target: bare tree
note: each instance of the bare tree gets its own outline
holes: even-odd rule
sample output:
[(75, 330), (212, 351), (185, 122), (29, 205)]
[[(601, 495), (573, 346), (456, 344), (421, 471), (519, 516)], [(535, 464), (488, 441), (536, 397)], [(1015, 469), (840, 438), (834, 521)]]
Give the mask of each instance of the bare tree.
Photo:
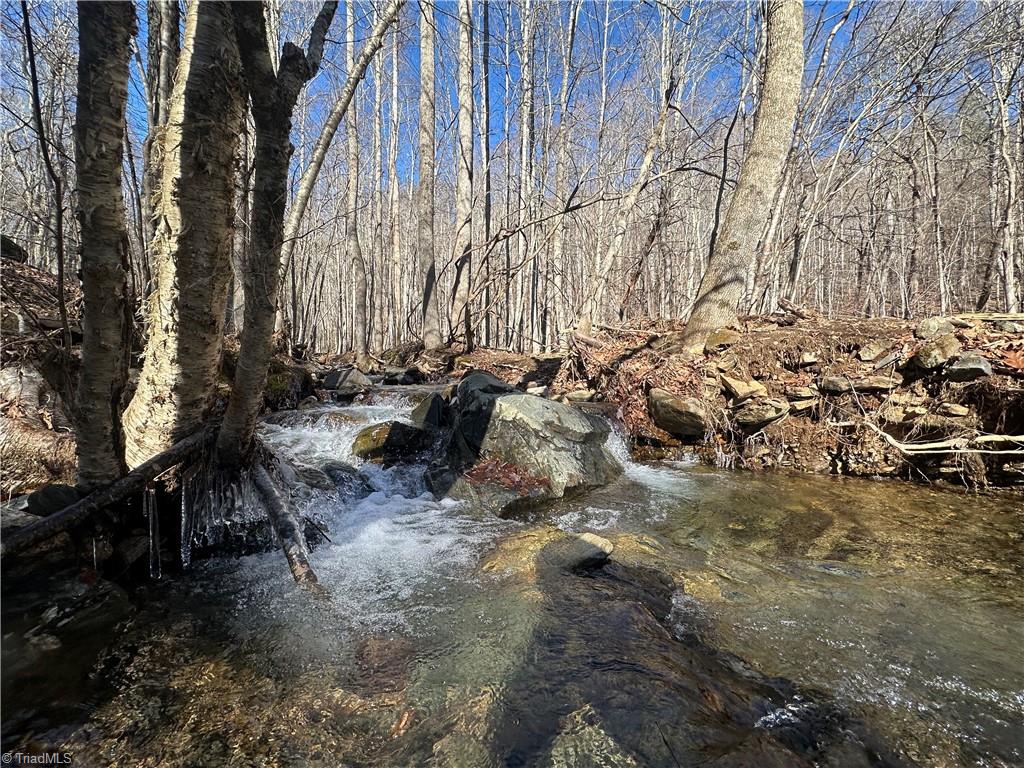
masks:
[(742, 296), (746, 271), (752, 264), (757, 244), (778, 188), (791, 138), (803, 73), (803, 0), (770, 0), (766, 7), (764, 40), (765, 52), (765, 71), (752, 134), (741, 169), (740, 175), (682, 339), (686, 350), (691, 353), (701, 353), (708, 335), (718, 328), (736, 323), (738, 303)]
[(456, 274), (451, 316), (452, 336), (463, 335), (468, 349), (473, 347), (471, 308), (471, 266), (473, 230), (473, 174), (474, 152), (473, 113), (473, 74), (472, 13), (471, 0), (458, 0), (459, 43), (458, 66), (458, 139), (456, 191), (456, 229), (455, 246)]
[(424, 274), (421, 304), (422, 328), (422, 341), (427, 350), (441, 348), (440, 320), (436, 290), (437, 279), (434, 252), (434, 135), (435, 131), (434, 6), (429, 0), (420, 0), (420, 37), (419, 156), (418, 222), (417, 243), (419, 265)]
[(163, 165), (156, 208), (159, 225), (152, 247), (156, 288), (149, 297), (147, 345), (137, 390), (124, 415), (127, 463), (133, 468), (202, 427), (215, 388), (221, 352), (230, 262), (234, 159), (243, 113), (241, 69), (229, 5), (201, 0), (186, 15), (185, 41), (175, 78), (158, 155)]
[(122, 166), (130, 58), (136, 27), (134, 7), (130, 2), (82, 3), (79, 8), (79, 50), (77, 106), (75, 133), (76, 167), (78, 182), (78, 218), (80, 227), (83, 337), (76, 425), (79, 486), (86, 491), (112, 482), (127, 472), (121, 423), (122, 397), (127, 383), (133, 311), (129, 293), (128, 236), (122, 187)]

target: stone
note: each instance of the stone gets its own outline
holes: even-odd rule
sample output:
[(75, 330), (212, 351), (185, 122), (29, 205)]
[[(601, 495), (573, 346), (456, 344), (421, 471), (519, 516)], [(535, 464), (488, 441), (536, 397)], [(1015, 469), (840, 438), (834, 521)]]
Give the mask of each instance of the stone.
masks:
[(451, 415), (448, 405), (440, 394), (432, 393), (426, 396), (413, 410), (410, 417), (412, 422), (422, 429), (437, 430), (451, 425)]
[(353, 454), (367, 461), (390, 463), (420, 454), (432, 444), (432, 436), (425, 430), (397, 421), (388, 421), (368, 427), (357, 434), (352, 447)]
[(269, 410), (284, 410), (297, 408), (298, 403), (315, 394), (313, 380), (308, 370), (301, 366), (286, 363), (275, 357), (271, 362), (264, 392), (264, 400)]
[(786, 394), (791, 399), (805, 399), (817, 397), (818, 393), (815, 389), (807, 386), (795, 385), (786, 388)]
[(791, 408), (786, 401), (771, 398), (746, 402), (733, 414), (733, 423), (744, 431), (756, 431), (788, 414)]
[(852, 380), (846, 376), (831, 375), (821, 377), (818, 383), (818, 387), (821, 392), (835, 395), (848, 393), (854, 391), (854, 385)]
[(989, 360), (977, 353), (968, 353), (960, 357), (945, 369), (945, 376), (952, 381), (959, 382), (965, 382), (992, 375), (992, 367)]
[(682, 437), (703, 437), (708, 429), (708, 414), (704, 403), (700, 399), (689, 397), (678, 397), (663, 389), (653, 388), (648, 395), (648, 406), (652, 419), (656, 426), (674, 435)]
[(936, 369), (961, 352), (962, 347), (958, 339), (952, 334), (945, 334), (925, 342), (912, 358), (912, 362), (919, 367), (928, 370)]
[(325, 389), (352, 392), (362, 391), (372, 386), (371, 380), (357, 368), (350, 367), (332, 370), (324, 376), (323, 383)]
[(924, 340), (928, 340), (943, 335), (952, 333), (955, 329), (953, 323), (942, 317), (930, 317), (921, 321), (915, 329), (914, 333), (917, 338)]
[(796, 413), (803, 413), (811, 410), (818, 404), (818, 398), (808, 399), (792, 401), (790, 403), (791, 412)]
[(954, 403), (943, 403), (939, 405), (939, 412), (941, 415), (953, 417), (964, 417), (970, 414), (970, 409), (966, 406)]
[(721, 328), (710, 334), (705, 344), (705, 351), (711, 351), (721, 349), (730, 346), (739, 342), (742, 338), (741, 334), (734, 330), (729, 328)]
[(902, 355), (902, 350), (896, 350), (891, 352), (873, 363), (873, 370), (879, 370), (893, 364), (897, 363), (900, 359)]
[(1018, 322), (1007, 320), (999, 320), (994, 323), (995, 326), (1000, 332), (1016, 334), (1024, 333), (1024, 325)]
[(73, 486), (62, 484), (51, 484), (43, 487), (29, 494), (26, 511), (30, 514), (41, 517), (45, 517), (62, 510), (80, 500), (81, 496)]
[(591, 389), (580, 389), (567, 392), (564, 397), (567, 402), (572, 403), (590, 402), (595, 398), (596, 392)]
[(729, 397), (735, 401), (740, 402), (757, 397), (763, 397), (767, 395), (767, 390), (760, 382), (754, 381), (747, 381), (723, 375), (721, 377), (722, 384)]
[(812, 352), (804, 352), (799, 359), (799, 364), (801, 367), (814, 365), (819, 362), (819, 354)]
[[(459, 383), (453, 403), (455, 418), (448, 450), (447, 471), (435, 472), (431, 484), (434, 492), (445, 492), (461, 476), (471, 485), (496, 484), (516, 494), (529, 497), (531, 501), (559, 498), (569, 493), (606, 484), (621, 474), (622, 467), (605, 446), (611, 428), (604, 419), (571, 406), (519, 392), (488, 373), (477, 371), (466, 375)], [(460, 487), (467, 490), (465, 481)]]
[(299, 402), (297, 408), (300, 410), (307, 410), (311, 408), (314, 408), (320, 405), (320, 400), (316, 395), (312, 395)]
[(394, 368), (390, 367), (385, 369), (382, 383), (386, 385), (411, 385), (423, 383), (426, 379), (425, 374), (417, 367), (413, 366), (405, 368)]
[(880, 358), (889, 348), (891, 344), (879, 339), (872, 339), (861, 346), (857, 353), (857, 358), (864, 362), (874, 362)]
[(854, 381), (853, 383), (854, 389), (858, 392), (872, 392), (889, 391), (895, 389), (903, 383), (903, 376), (894, 372), (891, 374), (884, 374), (868, 376)]
[(553, 542), (541, 550), (539, 554), (541, 565), (569, 570), (583, 569), (599, 566), (608, 560), (614, 548), (611, 542), (593, 533), (583, 533), (576, 535), (572, 535)]
[(315, 427), (322, 429), (345, 429), (358, 421), (357, 417), (352, 413), (342, 410), (332, 410), (325, 413), (316, 420)]
[(540, 397), (546, 397), (549, 392), (549, 388), (546, 386), (531, 386), (526, 389), (527, 394)]

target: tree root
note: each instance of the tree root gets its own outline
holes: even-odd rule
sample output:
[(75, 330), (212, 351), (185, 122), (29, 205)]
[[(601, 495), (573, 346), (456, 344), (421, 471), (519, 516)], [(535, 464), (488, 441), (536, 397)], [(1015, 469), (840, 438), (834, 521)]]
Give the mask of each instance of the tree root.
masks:
[(6, 536), (0, 546), (0, 555), (4, 556), (21, 551), (58, 534), (84, 521), (96, 512), (110, 506), (143, 489), (148, 483), (164, 472), (212, 444), (214, 433), (206, 430), (193, 434), (173, 445), (165, 451), (151, 458), (115, 482), (94, 492), (66, 508)]

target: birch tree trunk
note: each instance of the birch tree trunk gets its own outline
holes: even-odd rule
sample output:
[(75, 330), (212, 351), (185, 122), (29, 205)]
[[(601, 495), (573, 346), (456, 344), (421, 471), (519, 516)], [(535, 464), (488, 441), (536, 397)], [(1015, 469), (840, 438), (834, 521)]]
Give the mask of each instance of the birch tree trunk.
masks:
[(236, 3), (231, 5), (234, 31), (241, 49), (245, 85), (251, 101), (256, 134), (255, 167), (249, 247), (244, 275), (245, 316), (232, 391), (217, 442), (218, 460), (226, 466), (238, 467), (250, 451), (257, 416), (261, 406), (272, 349), (272, 340), (280, 281), (280, 264), (289, 164), (292, 151), (290, 140), (291, 120), (298, 97), (305, 85), (319, 69), (325, 38), (336, 11), (337, 2), (325, 2), (314, 23), (307, 52), (290, 43), (286, 43), (275, 73), (266, 21), (261, 3)]
[(83, 336), (76, 425), (79, 488), (87, 491), (113, 482), (127, 472), (124, 454), (124, 437), (121, 424), (122, 398), (127, 381), (133, 313), (128, 291), (128, 237), (121, 180), (130, 56), (136, 28), (135, 11), (132, 2), (88, 2), (78, 5), (79, 58), (75, 143), (81, 251), (81, 279), (83, 294)]
[(199, 0), (187, 14), (185, 40), (174, 83), (161, 144), (162, 171), (156, 209), (159, 224), (152, 247), (156, 288), (148, 299), (149, 335), (137, 390), (124, 415), (127, 463), (133, 468), (199, 428), (204, 422), (216, 383), (220, 360), (230, 263), (234, 167), (233, 162), (243, 114), (239, 56), (228, 4)]
[[(359, 148), (357, 108), (350, 108), (347, 114), (347, 153), (348, 175), (346, 191), (346, 221), (345, 233), (353, 282), (353, 346), (356, 366), (365, 371), (371, 366), (367, 345), (367, 272), (358, 231), (359, 196), (358, 191), (359, 167)], [(355, 68), (355, 27), (354, 0), (346, 0), (346, 69), (351, 74)]]
[(473, 74), (472, 15), (471, 0), (458, 0), (459, 31), (458, 80), (458, 145), (456, 189), (456, 233), (455, 242), (456, 270), (455, 287), (450, 321), (453, 338), (463, 335), (467, 350), (473, 348), (471, 308), (471, 279), (474, 143), (473, 122)]
[(755, 256), (756, 246), (780, 183), (800, 95), (804, 59), (803, 44), (803, 0), (769, 0), (766, 11), (764, 80), (755, 116), (753, 132), (741, 168), (737, 185), (722, 224), (682, 340), (686, 352), (699, 355), (709, 334), (718, 328), (736, 323), (738, 302), (742, 297), (746, 272)]
[(420, 56), (419, 135), (419, 181), (417, 246), (419, 263), (424, 276), (424, 282), (421, 302), (422, 324), (422, 341), (426, 350), (439, 349), (442, 345), (440, 326), (440, 318), (436, 293), (436, 268), (434, 254), (434, 193), (435, 84), (434, 61), (435, 32), (434, 9), (429, 0), (420, 0)]

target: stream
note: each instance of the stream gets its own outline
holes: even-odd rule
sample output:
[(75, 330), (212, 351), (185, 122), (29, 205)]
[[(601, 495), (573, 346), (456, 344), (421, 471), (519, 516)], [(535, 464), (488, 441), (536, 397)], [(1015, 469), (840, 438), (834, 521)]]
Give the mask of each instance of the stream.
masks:
[[(334, 489), (307, 488), (300, 501), (331, 537), (310, 558), (330, 598), (320, 600), (295, 587), (279, 550), (237, 558), (195, 559), (183, 577), (156, 579), (107, 645), (96, 649), (95, 632), (25, 643), (10, 615), (16, 598), (5, 585), (3, 748), (70, 749), (78, 765), (167, 766), (384, 766), (411, 765), (493, 766), (828, 765), (1018, 766), (1024, 764), (1024, 517), (1019, 500), (892, 482), (725, 471), (682, 462), (635, 464), (614, 432), (609, 445), (626, 467), (623, 477), (606, 488), (544, 508), (529, 519), (501, 520), (426, 491), (422, 466), (378, 467), (351, 455), (353, 437), (367, 424), (410, 417), (411, 401), (392, 392), (365, 406), (323, 407), (260, 426), (265, 443), (311, 471), (339, 462), (359, 472)], [(554, 573), (522, 566), (558, 531), (595, 533), (616, 545), (609, 564), (592, 572)]]

